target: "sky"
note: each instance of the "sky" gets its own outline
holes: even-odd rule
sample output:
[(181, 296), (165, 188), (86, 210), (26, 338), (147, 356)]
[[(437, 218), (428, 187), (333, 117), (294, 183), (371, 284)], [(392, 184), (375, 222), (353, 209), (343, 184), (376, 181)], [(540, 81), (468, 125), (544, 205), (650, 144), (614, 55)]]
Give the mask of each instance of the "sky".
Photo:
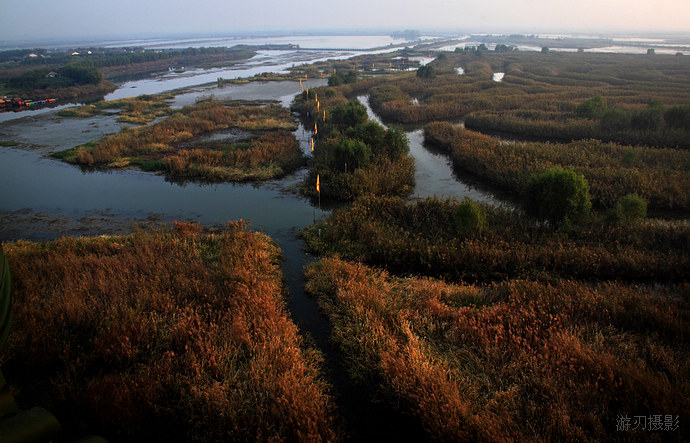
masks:
[(440, 30), (463, 32), (532, 33), (616, 33), (679, 32), (690, 33), (690, 0), (416, 0), (125, 0), (0, 0), (0, 41), (140, 36), (162, 36), (188, 34), (222, 34), (229, 35), (289, 31), (393, 30), (414, 29), (422, 31)]

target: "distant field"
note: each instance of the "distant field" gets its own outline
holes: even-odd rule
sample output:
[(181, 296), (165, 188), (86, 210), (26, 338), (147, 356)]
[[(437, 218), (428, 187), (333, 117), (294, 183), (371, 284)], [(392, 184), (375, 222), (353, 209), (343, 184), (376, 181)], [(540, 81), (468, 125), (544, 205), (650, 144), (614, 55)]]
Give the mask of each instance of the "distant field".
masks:
[[(533, 137), (563, 140), (593, 138), (631, 144), (690, 148), (690, 56), (575, 53), (554, 53), (544, 54), (532, 52), (459, 51), (437, 53), (438, 58), (428, 66), (433, 67), (434, 77), (419, 78), (414, 72), (369, 80), (367, 86), (372, 107), (383, 118), (392, 122), (409, 123), (466, 118), (468, 127), (479, 130), (499, 131)], [(601, 96), (606, 103), (596, 113), (577, 108), (594, 96)], [(684, 116), (679, 119), (667, 112), (676, 108)], [(493, 81), (493, 73), (505, 73), (501, 81)], [(462, 68), (463, 74), (458, 74), (458, 68)]]

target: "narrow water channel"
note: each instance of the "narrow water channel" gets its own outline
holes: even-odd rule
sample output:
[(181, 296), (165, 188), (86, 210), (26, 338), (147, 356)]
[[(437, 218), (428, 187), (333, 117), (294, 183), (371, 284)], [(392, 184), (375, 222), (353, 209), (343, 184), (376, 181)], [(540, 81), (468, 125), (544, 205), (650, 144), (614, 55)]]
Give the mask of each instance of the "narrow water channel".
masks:
[[(364, 388), (352, 385), (342, 355), (330, 342), (330, 326), (327, 319), (319, 310), (317, 300), (305, 294), (303, 268), (315, 259), (305, 252), (299, 231), (313, 222), (327, 217), (330, 211), (313, 207), (297, 190), (307, 170), (302, 169), (281, 179), (252, 184), (231, 184), (171, 183), (162, 176), (135, 170), (98, 171), (88, 172), (46, 156), (52, 152), (97, 139), (108, 134), (118, 132), (121, 126), (111, 115), (77, 120), (55, 118), (49, 113), (0, 125), (0, 140), (19, 143), (14, 148), (0, 145), (0, 242), (19, 239), (46, 240), (63, 235), (126, 234), (139, 225), (153, 225), (179, 220), (195, 221), (207, 226), (218, 226), (235, 219), (250, 220), (254, 229), (264, 232), (278, 242), (283, 252), (282, 269), (289, 294), (289, 311), (305, 337), (324, 353), (326, 377), (333, 386), (333, 395), (340, 414), (346, 439), (353, 441), (366, 441), (423, 439), (421, 429), (415, 421), (401, 416), (389, 406), (372, 402), (371, 393)], [(415, 197), (439, 196), (461, 198), (466, 196), (494, 203), (494, 197), (458, 182), (446, 156), (424, 148), (422, 131), (417, 129), (406, 132), (417, 168)], [(225, 98), (273, 99), (287, 106), (299, 89), (294, 82), (240, 85), (222, 89), (203, 87), (178, 96), (172, 106), (182, 106), (210, 93)], [(305, 154), (309, 151), (309, 132), (300, 127), (295, 133)], [(379, 121), (369, 107), (366, 98), (361, 99), (367, 107), (370, 118)], [(323, 80), (315, 80), (314, 85), (323, 84)]]
[[(425, 198), (435, 196), (441, 198), (454, 198), (461, 200), (466, 197), (494, 205), (501, 205), (505, 203), (491, 192), (473, 184), (455, 173), (449, 156), (430, 147), (424, 145), (423, 128), (404, 129), (408, 140), (411, 154), (415, 161), (415, 189), (411, 198)], [(360, 96), (356, 99), (365, 106), (370, 120), (386, 126), (370, 107), (368, 96)]]

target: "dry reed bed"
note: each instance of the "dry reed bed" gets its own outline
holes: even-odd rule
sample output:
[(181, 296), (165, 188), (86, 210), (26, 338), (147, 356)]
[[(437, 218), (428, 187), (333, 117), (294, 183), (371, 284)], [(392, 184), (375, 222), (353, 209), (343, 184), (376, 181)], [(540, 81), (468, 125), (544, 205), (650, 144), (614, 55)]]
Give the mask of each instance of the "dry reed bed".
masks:
[(40, 404), (55, 412), (68, 433), (96, 432), (116, 442), (151, 439), (163, 441), (232, 441), (265, 440), (315, 441), (334, 439), (331, 404), (324, 381), (320, 377), (318, 352), (305, 346), (286, 309), (282, 291), (282, 277), (278, 266), (280, 251), (267, 236), (249, 231), (242, 222), (235, 222), (218, 235), (203, 235), (197, 225), (178, 224), (175, 230), (150, 233), (139, 232), (125, 237), (64, 238), (44, 243), (17, 242), (4, 245), (13, 273), (15, 289), (14, 322), (3, 360), (3, 370), (14, 387), (18, 401), (31, 405)]
[(619, 198), (627, 194), (635, 193), (647, 200), (651, 209), (690, 211), (690, 195), (687, 191), (690, 187), (690, 151), (664, 148), (652, 149), (636, 146), (625, 146), (593, 140), (586, 140), (568, 143), (549, 143), (527, 142), (504, 143), (500, 140), (445, 122), (434, 122), (425, 126), (425, 141), (447, 151), (451, 156), (456, 168), (509, 191), (520, 193), (531, 174), (542, 172), (554, 166), (573, 169), (584, 176), (589, 185), (594, 204), (611, 208)]
[(619, 280), (635, 282), (686, 281), (690, 278), (690, 225), (686, 222), (647, 222), (642, 224), (618, 226), (596, 219), (567, 233), (535, 227), (531, 221), (517, 212), (488, 206), (483, 207), (487, 226), (484, 232), (465, 232), (458, 225), (455, 214), (460, 203), (454, 200), (427, 199), (409, 203), (400, 198), (361, 198), (348, 207), (335, 211), (328, 220), (304, 231), (309, 250), (318, 254), (336, 254), (344, 258), (385, 266), (392, 271), (441, 277), (455, 281), (497, 281), (516, 278), (555, 280), (563, 278), (578, 278), (592, 280)]
[[(227, 106), (221, 102), (210, 100), (186, 107), (154, 125), (132, 129), (126, 128), (118, 134), (105, 138), (100, 141), (79, 146), (58, 153), (54, 155), (68, 162), (90, 167), (116, 168), (137, 165), (147, 170), (161, 170), (174, 177), (194, 178), (211, 181), (234, 181), (271, 178), (279, 176), (303, 164), (302, 153), (296, 140), (289, 131), (296, 129), (296, 125), (288, 110), (278, 106)], [(249, 146), (241, 145), (247, 152), (238, 152), (238, 145), (228, 145), (218, 149), (181, 149), (177, 147), (180, 143), (188, 142), (201, 135), (230, 128), (236, 128), (265, 135), (254, 139)]]
[[(400, 279), (361, 264), (327, 258), (307, 268), (307, 290), (318, 297), (333, 326), (332, 337), (345, 355), (352, 378), (371, 387), (373, 396), (396, 406), (402, 412), (421, 422), (431, 440), (445, 441), (626, 440), (687, 440), (689, 433), (684, 424), (690, 417), (690, 361), (688, 353), (689, 288), (686, 284), (676, 287), (638, 288), (615, 283), (595, 285), (569, 281), (549, 284), (518, 280), (484, 286), (454, 285), (427, 278)], [(672, 417), (671, 424), (681, 424), (676, 431), (653, 432), (645, 430), (618, 432), (616, 426), (620, 417), (660, 415)]]

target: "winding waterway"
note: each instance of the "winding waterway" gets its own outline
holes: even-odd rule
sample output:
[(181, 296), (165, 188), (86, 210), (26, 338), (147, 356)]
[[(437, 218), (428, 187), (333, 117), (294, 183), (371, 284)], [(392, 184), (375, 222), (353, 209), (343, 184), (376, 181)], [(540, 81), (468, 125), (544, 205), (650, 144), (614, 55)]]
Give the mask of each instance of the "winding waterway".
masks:
[[(280, 179), (251, 184), (204, 184), (195, 182), (175, 183), (167, 181), (163, 176), (136, 170), (95, 171), (89, 172), (49, 157), (50, 153), (91, 141), (119, 131), (124, 126), (108, 115), (82, 119), (62, 119), (54, 111), (34, 114), (0, 124), (0, 141), (16, 145), (0, 147), (0, 242), (21, 239), (44, 240), (63, 235), (96, 235), (129, 233), (136, 226), (147, 226), (179, 220), (189, 220), (213, 227), (238, 219), (250, 220), (254, 228), (267, 234), (279, 243), (285, 258), (282, 267), (290, 297), (289, 307), (293, 320), (324, 354), (326, 375), (333, 386), (333, 394), (346, 425), (346, 431), (351, 439), (402, 438), (418, 435), (419, 429), (414, 423), (403, 419), (388, 407), (372, 404), (368, 392), (351, 385), (341, 355), (329, 341), (330, 327), (327, 320), (319, 311), (317, 302), (304, 293), (303, 267), (315, 259), (304, 251), (298, 231), (328, 216), (329, 210), (314, 207), (297, 189), (307, 170), (302, 169)], [(494, 204), (500, 203), (494, 196), (457, 181), (447, 156), (424, 148), (422, 129), (412, 129), (406, 132), (416, 167), (416, 187), (413, 197), (433, 196), (462, 198), (467, 196)], [(178, 95), (172, 102), (172, 107), (182, 107), (210, 94), (218, 98), (276, 100), (286, 107), (300, 90), (296, 82), (256, 82), (219, 88), (215, 86), (200, 86)], [(295, 133), (305, 154), (309, 151), (309, 132), (300, 126)], [(147, 93), (163, 92), (171, 83), (154, 83), (157, 87)], [(361, 97), (372, 119), (380, 121), (368, 106), (367, 97)], [(311, 87), (325, 84), (321, 78), (309, 82)]]

